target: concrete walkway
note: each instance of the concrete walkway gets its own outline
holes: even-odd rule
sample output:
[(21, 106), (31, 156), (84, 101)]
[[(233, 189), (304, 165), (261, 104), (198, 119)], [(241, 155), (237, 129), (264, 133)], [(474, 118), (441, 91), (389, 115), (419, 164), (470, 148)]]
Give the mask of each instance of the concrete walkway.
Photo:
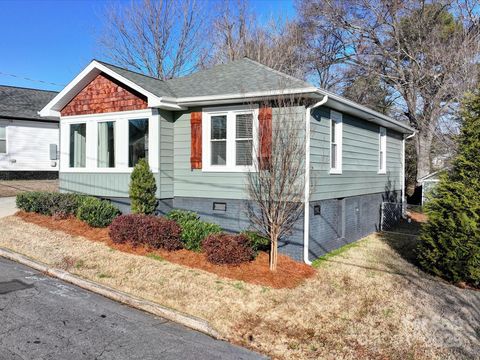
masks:
[(14, 197), (0, 197), (0, 218), (8, 216), (13, 215), (17, 210), (15, 202), (16, 198)]
[(261, 359), (260, 355), (229, 343), (217, 340), (174, 323), (139, 311), (53, 278), (47, 277), (32, 269), (0, 257), (0, 360), (7, 359), (145, 359)]

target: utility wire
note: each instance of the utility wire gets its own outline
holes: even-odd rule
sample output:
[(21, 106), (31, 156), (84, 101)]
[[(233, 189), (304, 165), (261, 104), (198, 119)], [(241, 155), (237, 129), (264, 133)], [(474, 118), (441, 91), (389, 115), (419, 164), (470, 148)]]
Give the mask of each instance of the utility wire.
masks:
[(34, 82), (51, 85), (62, 87), (66, 86), (67, 85), (55, 83), (46, 81), (33, 79), (26, 77), (16, 75), (2, 72), (0, 70), (0, 75), (8, 76), (12, 77), (29, 81)]

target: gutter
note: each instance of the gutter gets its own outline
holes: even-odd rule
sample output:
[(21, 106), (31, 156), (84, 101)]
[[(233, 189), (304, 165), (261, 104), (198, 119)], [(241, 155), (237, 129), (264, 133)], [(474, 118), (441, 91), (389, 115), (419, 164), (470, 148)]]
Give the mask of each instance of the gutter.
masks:
[(405, 170), (406, 166), (405, 161), (405, 153), (406, 149), (405, 144), (406, 140), (410, 139), (416, 135), (416, 131), (414, 131), (411, 135), (407, 136), (408, 137), (403, 136), (402, 147), (402, 160), (403, 174), (401, 184), (402, 182), (401, 195), (402, 216), (403, 217), (405, 218), (406, 211), (406, 207), (405, 186)]
[(328, 95), (324, 95), (323, 99), (311, 106), (306, 108), (306, 126), (305, 130), (306, 142), (305, 165), (305, 169), (304, 208), (304, 262), (309, 265), (313, 264), (309, 259), (309, 216), (310, 209), (309, 205), (310, 201), (310, 146), (311, 124), (310, 125), (311, 110), (325, 104), (329, 99)]

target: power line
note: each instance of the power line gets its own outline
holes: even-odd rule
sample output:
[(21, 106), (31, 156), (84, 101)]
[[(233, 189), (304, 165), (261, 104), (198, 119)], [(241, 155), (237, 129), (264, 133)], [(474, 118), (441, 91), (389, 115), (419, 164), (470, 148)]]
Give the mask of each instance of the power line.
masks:
[(39, 83), (57, 86), (59, 87), (63, 87), (67, 85), (63, 84), (60, 84), (46, 81), (33, 79), (26, 77), (16, 75), (2, 72), (0, 70), (0, 75), (8, 76), (12, 77), (29, 81)]

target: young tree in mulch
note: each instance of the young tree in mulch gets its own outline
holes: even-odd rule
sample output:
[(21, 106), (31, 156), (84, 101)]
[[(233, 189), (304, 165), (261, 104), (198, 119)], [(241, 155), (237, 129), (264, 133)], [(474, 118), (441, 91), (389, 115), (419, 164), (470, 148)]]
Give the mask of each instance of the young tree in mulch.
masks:
[(480, 287), (480, 86), (475, 94), (468, 96), (464, 103), (462, 113), (463, 125), (459, 139), (459, 151), (450, 171), (442, 177), (440, 182), (434, 191), (432, 198), (426, 205), (426, 210), (429, 220), (422, 230), (421, 239), (418, 250), (418, 258), (421, 265), (425, 270), (454, 282), (465, 282), (477, 287)]
[[(278, 245), (279, 240), (291, 234), (302, 214), (304, 197), (305, 161), (305, 122), (303, 117), (295, 111), (295, 106), (299, 100), (287, 97), (280, 97), (261, 106), (259, 112), (259, 143), (253, 149), (255, 153), (254, 170), (248, 173), (246, 187), (249, 200), (248, 217), (260, 234), (270, 239), (270, 271), (277, 271)], [(272, 111), (276, 114), (272, 120)]]
[(141, 158), (134, 168), (131, 175), (131, 180), (129, 186), (129, 194), (131, 201), (131, 209), (132, 213), (146, 214), (150, 214), (154, 213), (157, 204), (156, 193), (157, 188), (155, 179), (147, 161)]

